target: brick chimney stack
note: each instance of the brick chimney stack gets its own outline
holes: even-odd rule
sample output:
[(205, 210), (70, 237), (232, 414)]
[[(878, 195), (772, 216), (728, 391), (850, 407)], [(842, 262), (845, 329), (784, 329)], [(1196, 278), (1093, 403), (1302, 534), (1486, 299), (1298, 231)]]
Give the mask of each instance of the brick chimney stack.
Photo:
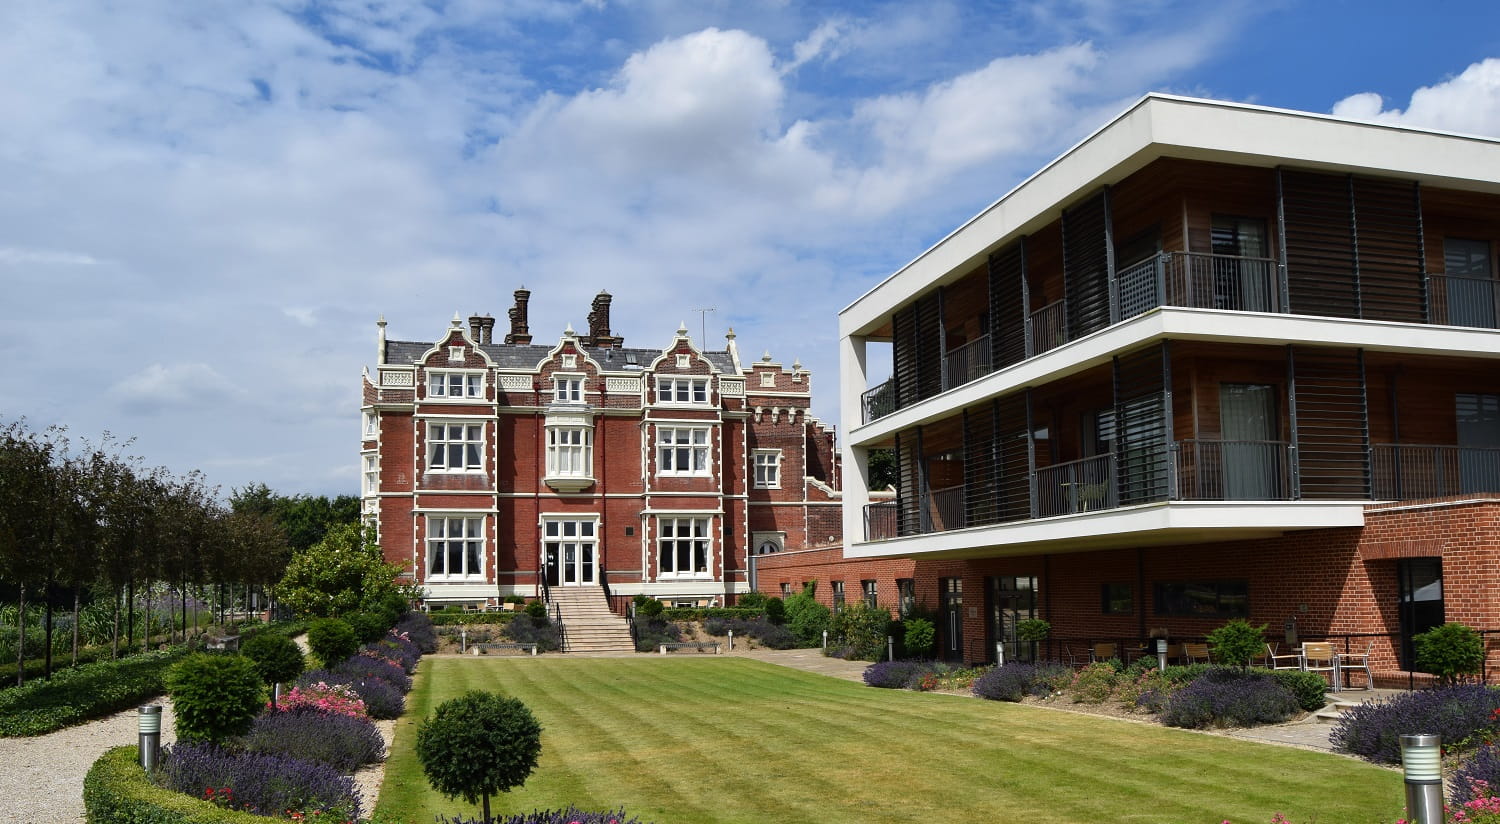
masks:
[(481, 340), (478, 342), (485, 345), (490, 345), (492, 341), (493, 330), (495, 325), (495, 321), (491, 314), (486, 313), (482, 320), (481, 329)]
[(619, 348), (623, 343), (623, 338), (610, 335), (610, 306), (613, 298), (609, 293), (602, 291), (594, 298), (588, 318), (589, 330), (588, 339), (585, 343), (601, 348)]
[(530, 345), (532, 338), (529, 331), (527, 313), (527, 305), (529, 300), (530, 292), (523, 288), (514, 291), (515, 304), (509, 311), (511, 330), (504, 340), (506, 344)]
[(476, 313), (470, 316), (468, 320), (469, 325), (470, 337), (476, 344), (482, 343), (482, 337), (484, 318)]

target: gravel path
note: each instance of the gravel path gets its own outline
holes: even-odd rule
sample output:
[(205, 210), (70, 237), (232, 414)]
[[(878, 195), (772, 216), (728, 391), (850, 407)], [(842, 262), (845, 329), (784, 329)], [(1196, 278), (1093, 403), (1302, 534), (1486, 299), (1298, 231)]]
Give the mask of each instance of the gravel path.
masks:
[[(83, 779), (90, 767), (106, 750), (116, 746), (136, 744), (138, 737), (138, 715), (134, 708), (112, 716), (45, 735), (26, 738), (0, 738), (0, 824), (80, 824), (85, 821), (82, 794)], [(167, 745), (174, 740), (171, 698), (164, 696), (144, 703), (163, 704), (162, 743)]]

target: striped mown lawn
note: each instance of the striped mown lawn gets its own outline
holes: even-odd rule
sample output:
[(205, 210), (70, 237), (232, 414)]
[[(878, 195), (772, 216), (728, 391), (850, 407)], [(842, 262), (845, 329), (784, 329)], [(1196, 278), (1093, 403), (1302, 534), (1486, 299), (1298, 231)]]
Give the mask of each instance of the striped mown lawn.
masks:
[(736, 657), (640, 658), (429, 658), (424, 660), (388, 762), (379, 810), (399, 821), (426, 824), (439, 815), (478, 815), (476, 809), (430, 791), (413, 750), (416, 725), (442, 701), (474, 688), (518, 696), (544, 725), (541, 762), (525, 786), (492, 802), (496, 814), (575, 804), (587, 810), (619, 806), (653, 824), (893, 822), (1141, 822), (1265, 824), (1279, 811), (1296, 823), (1391, 824), (1403, 801), (1401, 775), (1347, 758), (1103, 718), (961, 697), (885, 690)]

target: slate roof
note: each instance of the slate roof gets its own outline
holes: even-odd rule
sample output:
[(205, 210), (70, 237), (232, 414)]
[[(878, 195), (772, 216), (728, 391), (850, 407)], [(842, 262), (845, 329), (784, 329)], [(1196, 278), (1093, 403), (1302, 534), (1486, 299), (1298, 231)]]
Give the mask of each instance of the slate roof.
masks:
[[(508, 370), (532, 370), (555, 346), (507, 344), (489, 344), (479, 346), (495, 363), (498, 368)], [(625, 371), (631, 355), (643, 370), (664, 353), (662, 349), (630, 348), (609, 349), (594, 347), (579, 347), (605, 371)], [(386, 363), (406, 365), (419, 361), (435, 344), (429, 342), (386, 340)], [(702, 353), (720, 373), (734, 374), (732, 361), (727, 351), (711, 351)]]

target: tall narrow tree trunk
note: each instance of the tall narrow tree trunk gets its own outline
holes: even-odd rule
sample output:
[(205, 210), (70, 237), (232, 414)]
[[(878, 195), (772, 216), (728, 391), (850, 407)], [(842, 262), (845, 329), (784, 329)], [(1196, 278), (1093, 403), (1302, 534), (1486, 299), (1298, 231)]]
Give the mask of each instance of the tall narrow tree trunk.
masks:
[(112, 623), (111, 646), (111, 659), (117, 659), (119, 647), (120, 603), (120, 589), (117, 587), (112, 587)]
[(25, 676), (25, 655), (26, 591), (25, 585), (23, 582), (19, 587), (18, 631), (17, 654), (17, 686), (23, 685)]
[(135, 626), (134, 580), (133, 577), (128, 580), (127, 587), (127, 649), (133, 649)]
[(44, 628), (43, 626), (45, 644), (44, 657), (44, 679), (51, 680), (53, 657), (52, 653), (53, 637), (53, 621), (52, 582), (49, 578), (43, 592), (44, 608)]
[(490, 808), (490, 798), (488, 794), (483, 794), (483, 816), (485, 824), (491, 824), (492, 820)]
[(150, 639), (152, 631), (151, 596), (151, 582), (149, 578), (144, 582), (143, 591), (144, 589), (143, 616), (143, 652), (150, 650)]
[(73, 590), (74, 597), (72, 614), (73, 620), (71, 663), (74, 667), (77, 665), (79, 647), (80, 631), (79, 621), (80, 613), (80, 604), (81, 598), (80, 587), (75, 583)]

